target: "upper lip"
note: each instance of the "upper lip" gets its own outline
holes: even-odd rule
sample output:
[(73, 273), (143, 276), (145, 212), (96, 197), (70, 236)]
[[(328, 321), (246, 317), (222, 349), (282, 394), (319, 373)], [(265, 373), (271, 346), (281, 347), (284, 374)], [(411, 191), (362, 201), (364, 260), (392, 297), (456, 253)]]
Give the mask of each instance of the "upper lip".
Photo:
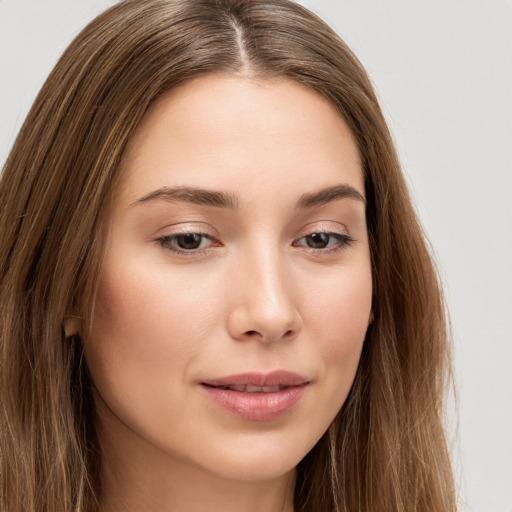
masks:
[(283, 370), (276, 370), (269, 373), (257, 372), (250, 372), (227, 376), (218, 378), (208, 379), (201, 382), (203, 384), (216, 387), (221, 386), (248, 386), (268, 387), (275, 386), (286, 387), (304, 385), (310, 383), (309, 379), (296, 373)]

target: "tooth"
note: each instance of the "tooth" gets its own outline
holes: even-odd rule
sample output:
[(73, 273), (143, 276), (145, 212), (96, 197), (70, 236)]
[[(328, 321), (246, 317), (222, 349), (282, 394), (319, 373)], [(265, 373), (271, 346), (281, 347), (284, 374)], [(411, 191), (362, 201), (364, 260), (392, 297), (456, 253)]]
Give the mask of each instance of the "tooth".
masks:
[(267, 386), (245, 385), (232, 385), (224, 388), (224, 389), (228, 389), (240, 392), (256, 393), (260, 393), (264, 392), (268, 393), (273, 392), (277, 392), (283, 388), (279, 385), (273, 386)]

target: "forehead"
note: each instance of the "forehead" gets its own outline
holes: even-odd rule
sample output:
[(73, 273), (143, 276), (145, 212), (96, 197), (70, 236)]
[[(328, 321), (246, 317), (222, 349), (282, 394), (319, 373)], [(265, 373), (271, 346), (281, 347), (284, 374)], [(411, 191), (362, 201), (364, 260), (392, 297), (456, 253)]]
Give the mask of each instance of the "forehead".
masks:
[(353, 136), (339, 112), (327, 99), (294, 80), (283, 78), (260, 80), (226, 74), (210, 74), (193, 80), (164, 94), (149, 109), (126, 148), (120, 187), (126, 203), (163, 186), (196, 186), (224, 190), (236, 194), (266, 193), (280, 196), (298, 194), (340, 183), (348, 183), (365, 195), (359, 154)]

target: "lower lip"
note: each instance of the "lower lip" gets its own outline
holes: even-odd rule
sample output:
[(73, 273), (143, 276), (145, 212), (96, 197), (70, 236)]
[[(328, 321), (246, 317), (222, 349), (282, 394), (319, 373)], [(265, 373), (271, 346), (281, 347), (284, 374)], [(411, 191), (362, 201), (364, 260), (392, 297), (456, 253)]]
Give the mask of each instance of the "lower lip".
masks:
[(270, 421), (276, 419), (290, 411), (293, 407), (300, 399), (305, 389), (305, 385), (292, 386), (275, 392), (259, 392), (253, 393), (236, 391), (228, 389), (218, 388), (205, 385), (201, 385), (204, 391), (219, 405), (231, 413), (247, 420), (256, 421)]

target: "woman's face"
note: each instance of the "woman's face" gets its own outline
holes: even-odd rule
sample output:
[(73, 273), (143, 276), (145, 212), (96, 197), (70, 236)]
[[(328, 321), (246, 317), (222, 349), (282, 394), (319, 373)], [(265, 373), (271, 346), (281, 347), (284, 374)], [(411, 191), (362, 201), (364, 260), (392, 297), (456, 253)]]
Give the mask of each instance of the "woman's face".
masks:
[(250, 481), (277, 477), (291, 471), (324, 433), (347, 397), (356, 371), (371, 312), (372, 285), (365, 213), (363, 177), (357, 147), (347, 126), (332, 105), (320, 95), (289, 79), (262, 81), (220, 74), (198, 78), (164, 95), (149, 110), (126, 149), (120, 182), (110, 216), (111, 232), (102, 269), (92, 330), (84, 346), (95, 389), (100, 438), (106, 446), (122, 445), (131, 460), (165, 459), (171, 466), (191, 467), (231, 479)]

